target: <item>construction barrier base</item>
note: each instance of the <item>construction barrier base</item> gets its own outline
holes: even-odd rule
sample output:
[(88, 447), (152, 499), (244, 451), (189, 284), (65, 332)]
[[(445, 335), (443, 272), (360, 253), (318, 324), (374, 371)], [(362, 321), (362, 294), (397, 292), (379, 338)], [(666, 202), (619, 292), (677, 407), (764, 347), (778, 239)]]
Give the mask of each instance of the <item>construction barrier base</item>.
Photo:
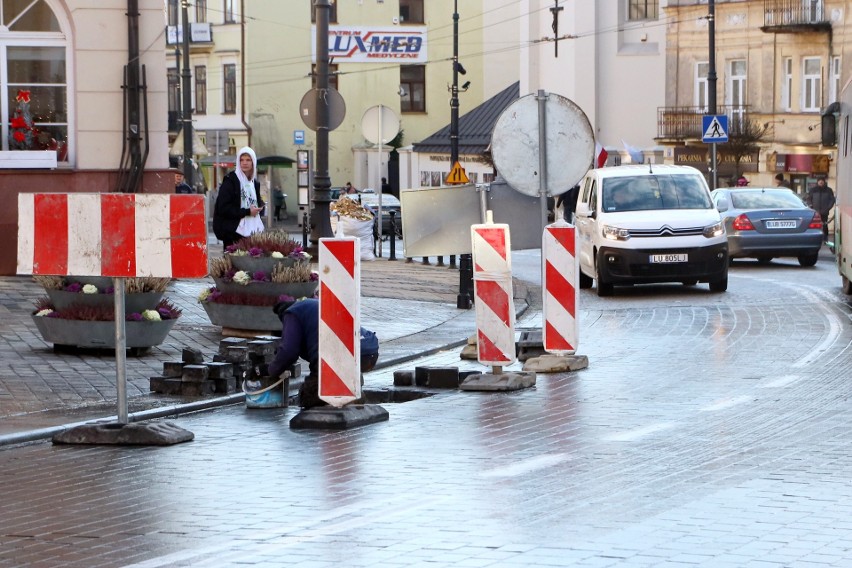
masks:
[(551, 373), (575, 371), (587, 368), (589, 363), (586, 355), (570, 355), (564, 356), (549, 354), (545, 354), (540, 356), (527, 359), (523, 367), (524, 371), (544, 373)]
[(532, 372), (506, 372), (498, 374), (480, 374), (472, 375), (465, 379), (459, 387), (461, 390), (472, 391), (509, 391), (518, 390), (535, 386), (536, 382), (536, 374)]

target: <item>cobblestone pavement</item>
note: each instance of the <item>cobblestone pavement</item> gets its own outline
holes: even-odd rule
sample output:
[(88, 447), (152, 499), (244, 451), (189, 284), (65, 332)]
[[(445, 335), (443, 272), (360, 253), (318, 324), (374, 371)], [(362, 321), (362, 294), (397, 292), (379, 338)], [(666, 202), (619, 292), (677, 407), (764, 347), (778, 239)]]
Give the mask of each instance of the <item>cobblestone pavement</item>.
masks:
[[(162, 448), (55, 446), (42, 442), (0, 447), (0, 566), (333, 566), (449, 566), (846, 567), (852, 565), (852, 446), (848, 360), (852, 336), (849, 305), (830, 260), (822, 258), (815, 269), (801, 269), (788, 262), (738, 263), (731, 270), (729, 292), (713, 295), (705, 287), (658, 286), (619, 290), (615, 298), (597, 298), (592, 290), (581, 292), (581, 352), (591, 359), (588, 370), (539, 376), (535, 388), (509, 393), (444, 392), (412, 402), (385, 405), (390, 421), (343, 432), (289, 430), (296, 409), (248, 410), (238, 405), (178, 416), (173, 421), (196, 434), (193, 442)], [(418, 359), (417, 364), (481, 368), (476, 362), (460, 361), (454, 348)], [(395, 368), (411, 366), (411, 361), (372, 372), (370, 381), (387, 384)], [(541, 325), (536, 306), (518, 321), (521, 329)]]

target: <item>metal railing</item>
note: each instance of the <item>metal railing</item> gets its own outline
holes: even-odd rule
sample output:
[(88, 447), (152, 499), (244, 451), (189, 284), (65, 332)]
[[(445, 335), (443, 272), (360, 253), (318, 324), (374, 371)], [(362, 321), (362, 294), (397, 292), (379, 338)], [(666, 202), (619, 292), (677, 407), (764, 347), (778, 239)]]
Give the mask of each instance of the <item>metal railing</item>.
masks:
[(764, 26), (773, 27), (812, 26), (818, 24), (829, 24), (828, 16), (826, 12), (823, 0), (764, 0)]
[[(660, 107), (657, 112), (658, 118), (658, 124), (657, 139), (679, 140), (692, 139), (702, 139), (703, 116), (709, 113), (705, 107), (691, 106), (693, 107)], [(717, 107), (717, 115), (728, 115), (729, 125), (729, 131), (736, 131), (746, 119), (748, 114), (748, 105), (722, 105)]]

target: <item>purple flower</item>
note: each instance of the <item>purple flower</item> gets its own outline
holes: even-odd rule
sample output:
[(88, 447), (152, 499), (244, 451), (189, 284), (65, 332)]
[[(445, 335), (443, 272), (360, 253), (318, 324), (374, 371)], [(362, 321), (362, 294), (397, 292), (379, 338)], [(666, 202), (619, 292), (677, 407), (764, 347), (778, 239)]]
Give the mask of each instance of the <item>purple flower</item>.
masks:
[(268, 281), (269, 279), (264, 271), (257, 271), (252, 274), (252, 279), (256, 281)]
[(73, 282), (65, 286), (64, 290), (70, 292), (78, 293), (82, 291), (82, 289), (83, 285), (81, 283), (77, 282)]
[(289, 256), (295, 258), (301, 258), (303, 252), (303, 248), (302, 247), (297, 245), (290, 253)]
[(251, 247), (248, 252), (250, 256), (255, 257), (259, 257), (264, 256), (264, 252), (262, 248), (256, 247)]
[(174, 314), (169, 309), (164, 307), (161, 307), (157, 309), (157, 310), (161, 317), (161, 319), (172, 319), (174, 318)]
[(310, 277), (310, 281), (314, 282), (319, 280), (319, 273), (315, 272), (311, 272)]
[(227, 253), (233, 253), (238, 250), (238, 246), (235, 244), (231, 244), (233, 245), (230, 245), (225, 249)]
[(45, 317), (52, 318), (59, 318), (60, 316), (60, 315), (57, 311), (53, 311), (45, 316)]
[(142, 321), (143, 319), (142, 315), (138, 312), (134, 312), (127, 315), (126, 318), (127, 321)]
[(211, 291), (211, 292), (208, 298), (208, 301), (215, 302), (217, 302), (222, 295), (221, 291), (215, 288)]
[(285, 294), (283, 294), (278, 297), (277, 301), (280, 302), (291, 302), (295, 301), (295, 297)]

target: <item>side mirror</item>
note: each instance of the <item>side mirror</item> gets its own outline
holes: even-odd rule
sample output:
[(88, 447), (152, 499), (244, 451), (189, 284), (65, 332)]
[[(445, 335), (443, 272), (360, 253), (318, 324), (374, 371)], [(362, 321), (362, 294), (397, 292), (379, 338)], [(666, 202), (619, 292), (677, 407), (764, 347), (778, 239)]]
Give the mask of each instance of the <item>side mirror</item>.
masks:
[(727, 199), (724, 198), (720, 198), (716, 205), (716, 209), (720, 212), (723, 212), (728, 210), (729, 209), (729, 205)]

